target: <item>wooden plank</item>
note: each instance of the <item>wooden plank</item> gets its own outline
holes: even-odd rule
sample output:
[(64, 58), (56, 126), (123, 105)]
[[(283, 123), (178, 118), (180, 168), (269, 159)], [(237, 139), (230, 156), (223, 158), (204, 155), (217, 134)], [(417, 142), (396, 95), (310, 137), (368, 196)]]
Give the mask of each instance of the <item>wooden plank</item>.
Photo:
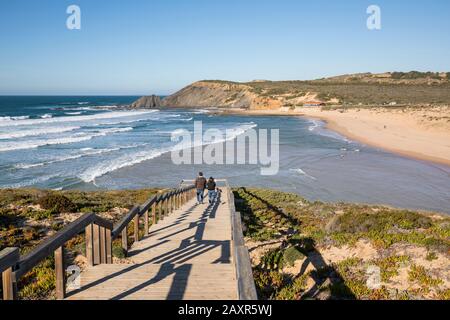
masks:
[(155, 226), (157, 223), (157, 214), (156, 209), (157, 211), (156, 205), (156, 201), (154, 204), (153, 202), (152, 209), (152, 226)]
[(4, 250), (0, 251), (0, 273), (1, 273), (6, 270), (13, 266), (19, 261), (20, 257), (19, 249), (14, 247), (15, 248), (5, 248)]
[(232, 191), (228, 188), (228, 200), (230, 207), (232, 232), (233, 248), (236, 272), (236, 276), (238, 281), (238, 295), (240, 300), (257, 300), (257, 294), (253, 276), (251, 263), (249, 254), (244, 241), (241, 217), (240, 212), (235, 212), (234, 197)]
[(106, 264), (111, 264), (113, 263), (112, 254), (112, 231), (108, 229), (105, 229), (105, 238), (106, 256)]
[(144, 214), (144, 236), (147, 237), (149, 233), (149, 212), (147, 209)]
[(94, 224), (92, 225), (93, 233), (93, 257), (94, 265), (96, 265), (101, 263), (100, 256), (100, 228), (98, 225)]
[(169, 216), (168, 208), (169, 204), (168, 205), (168, 200), (167, 198), (164, 202), (164, 216), (167, 217)]
[(85, 237), (86, 245), (85, 243), (86, 251), (86, 256), (89, 267), (94, 265), (94, 256), (93, 237), (93, 232), (92, 223), (85, 228)]
[(139, 206), (135, 206), (115, 225), (112, 233), (113, 237), (113, 239), (117, 238), (122, 231), (128, 226), (130, 222), (134, 219), (135, 215), (140, 213), (140, 208)]
[(125, 252), (125, 254), (128, 250), (128, 231), (126, 226), (122, 231), (121, 234), (121, 241), (122, 247)]
[(136, 215), (133, 220), (134, 221), (133, 225), (134, 223), (134, 240), (135, 242), (139, 242), (140, 238), (139, 240), (139, 215)]
[[(211, 220), (207, 204), (195, 206), (195, 189), (189, 189), (184, 192), (172, 192), (159, 197), (157, 202), (152, 203), (152, 219), (160, 223), (153, 223), (149, 230), (149, 236), (133, 244), (129, 250), (130, 264), (122, 265), (99, 265), (88, 269), (82, 273), (81, 282), (87, 288), (75, 294), (71, 299), (174, 299), (237, 299), (239, 295), (235, 258), (243, 260), (248, 253), (244, 247), (235, 248), (232, 244), (233, 237), (238, 240), (238, 234), (232, 237), (232, 221), (230, 201), (226, 197), (218, 205)], [(157, 212), (166, 218), (162, 221), (158, 221)]]
[(159, 201), (158, 204), (158, 214), (159, 218), (157, 219), (162, 220), (164, 219), (164, 217), (162, 213), (162, 201)]
[(3, 296), (3, 300), (14, 300), (14, 294), (13, 277), (12, 268), (10, 267), (2, 271), (2, 282)]
[(105, 264), (106, 262), (106, 229), (102, 227), (99, 228), (100, 240), (100, 262), (101, 264)]
[(56, 285), (56, 297), (59, 301), (60, 300), (64, 299), (66, 295), (66, 277), (65, 273), (64, 254), (64, 246), (59, 247), (54, 253), (55, 261)]

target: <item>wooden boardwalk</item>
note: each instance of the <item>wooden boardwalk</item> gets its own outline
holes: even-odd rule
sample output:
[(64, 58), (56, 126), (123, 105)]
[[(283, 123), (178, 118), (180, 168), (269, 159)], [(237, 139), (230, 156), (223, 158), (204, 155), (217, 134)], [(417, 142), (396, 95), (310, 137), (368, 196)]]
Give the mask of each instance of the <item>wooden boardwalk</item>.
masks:
[(238, 299), (238, 282), (236, 278), (235, 262), (232, 252), (232, 210), (230, 206), (227, 188), (222, 188), (222, 193), (214, 205), (209, 205), (207, 199), (203, 205), (197, 205), (195, 199), (191, 200), (151, 227), (148, 236), (133, 244), (128, 253), (131, 264), (102, 264), (90, 267), (81, 273), (81, 289), (68, 293), (67, 299), (76, 300), (88, 299), (101, 300), (117, 299), (150, 300), (184, 299), (201, 300), (207, 299), (228, 300)]

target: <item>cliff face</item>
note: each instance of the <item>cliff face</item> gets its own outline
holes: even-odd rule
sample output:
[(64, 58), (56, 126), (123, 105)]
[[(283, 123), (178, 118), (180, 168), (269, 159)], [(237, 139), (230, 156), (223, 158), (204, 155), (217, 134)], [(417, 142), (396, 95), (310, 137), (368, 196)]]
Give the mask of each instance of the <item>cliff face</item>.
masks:
[(157, 108), (161, 106), (161, 100), (159, 96), (151, 95), (153, 96), (146, 96), (142, 97), (133, 103), (129, 106), (130, 108), (141, 109)]
[(242, 108), (247, 109), (276, 109), (281, 107), (281, 102), (276, 99), (261, 96), (254, 92), (251, 86), (244, 84), (221, 81), (201, 81), (192, 84), (184, 88), (178, 92), (166, 98), (162, 101), (162, 105), (169, 107), (188, 107), (192, 108), (201, 107)]
[(346, 75), (309, 81), (272, 81), (260, 80), (243, 83), (216, 80), (195, 82), (161, 101), (157, 96), (144, 97), (135, 102), (131, 107), (135, 108), (174, 107), (199, 108), (236, 108), (256, 110), (273, 110), (281, 108), (293, 108), (307, 104), (314, 105), (323, 103), (333, 105), (339, 104), (348, 105), (393, 105), (402, 104), (407, 105), (430, 104), (450, 104), (450, 73), (393, 72), (395, 73), (373, 74), (369, 73)]

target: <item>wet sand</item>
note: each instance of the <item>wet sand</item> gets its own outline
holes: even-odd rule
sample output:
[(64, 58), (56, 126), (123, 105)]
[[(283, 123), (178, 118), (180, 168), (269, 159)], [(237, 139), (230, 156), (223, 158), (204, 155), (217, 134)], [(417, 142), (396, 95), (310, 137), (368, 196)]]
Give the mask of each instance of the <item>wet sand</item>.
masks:
[(232, 113), (265, 116), (304, 116), (324, 120), (328, 128), (356, 141), (402, 155), (417, 159), (429, 161), (450, 166), (450, 108), (446, 107), (424, 108), (375, 108), (371, 109), (357, 108), (343, 110), (322, 110), (318, 108), (298, 108), (294, 111), (266, 110), (254, 110), (250, 111), (240, 110), (227, 111), (224, 113)]

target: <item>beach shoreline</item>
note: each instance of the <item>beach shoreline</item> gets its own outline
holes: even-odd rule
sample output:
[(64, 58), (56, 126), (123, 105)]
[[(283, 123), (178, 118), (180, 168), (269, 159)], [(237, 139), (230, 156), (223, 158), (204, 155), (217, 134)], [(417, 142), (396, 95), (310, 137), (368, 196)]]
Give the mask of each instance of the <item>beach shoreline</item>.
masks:
[(432, 110), (420, 109), (412, 109), (408, 110), (391, 108), (358, 109), (334, 110), (324, 110), (320, 108), (304, 108), (289, 111), (271, 110), (226, 110), (220, 113), (225, 114), (236, 114), (254, 116), (296, 116), (324, 121), (326, 124), (326, 128), (341, 134), (350, 139), (367, 145), (407, 157), (443, 165), (450, 166), (450, 108), (437, 107)]

